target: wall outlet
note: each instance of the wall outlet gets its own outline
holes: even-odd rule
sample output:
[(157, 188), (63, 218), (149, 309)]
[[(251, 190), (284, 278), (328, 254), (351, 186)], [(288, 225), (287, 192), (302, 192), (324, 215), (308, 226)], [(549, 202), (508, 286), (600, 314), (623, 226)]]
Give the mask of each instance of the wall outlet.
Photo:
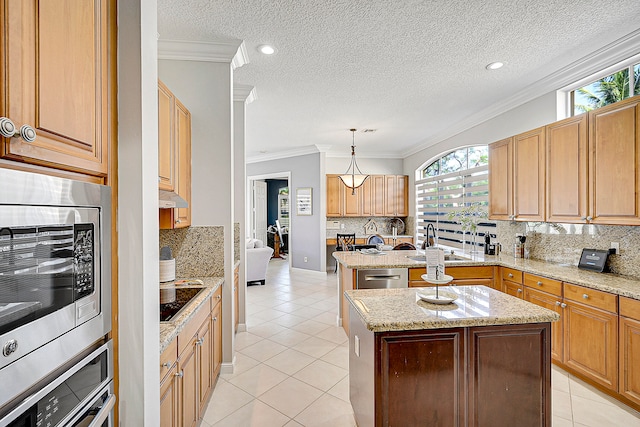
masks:
[(328, 220), (326, 225), (326, 229), (331, 230), (339, 230), (340, 228), (340, 221)]
[(308, 261), (308, 257), (304, 257), (304, 262), (307, 263)]
[(343, 223), (340, 224), (340, 229), (344, 230), (345, 228), (345, 224)]
[(612, 250), (613, 248), (615, 252), (613, 253), (617, 254), (620, 254), (620, 251), (619, 242), (611, 242), (610, 247)]

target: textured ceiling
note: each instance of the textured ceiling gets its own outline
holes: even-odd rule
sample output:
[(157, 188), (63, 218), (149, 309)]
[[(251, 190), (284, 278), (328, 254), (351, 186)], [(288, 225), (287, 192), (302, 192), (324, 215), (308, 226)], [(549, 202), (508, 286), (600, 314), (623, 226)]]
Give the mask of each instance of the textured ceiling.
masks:
[[(304, 0), (158, 0), (158, 30), (161, 40), (214, 41), (236, 39), (245, 40), (251, 62), (235, 71), (234, 82), (256, 86), (258, 99), (247, 107), (247, 157), (265, 152), (269, 154), (316, 145), (331, 145), (333, 150), (348, 152), (351, 141), (350, 127), (377, 129), (375, 133), (356, 133), (357, 152), (365, 156), (402, 157), (419, 146), (423, 147), (439, 135), (464, 130), (459, 126), (464, 120), (501, 102), (561, 68), (640, 28), (640, 8), (638, 0), (545, 0), (472, 1)], [(263, 43), (273, 44), (278, 49), (277, 55), (263, 56), (254, 48)], [(503, 61), (506, 66), (490, 73), (484, 66), (493, 61)]]

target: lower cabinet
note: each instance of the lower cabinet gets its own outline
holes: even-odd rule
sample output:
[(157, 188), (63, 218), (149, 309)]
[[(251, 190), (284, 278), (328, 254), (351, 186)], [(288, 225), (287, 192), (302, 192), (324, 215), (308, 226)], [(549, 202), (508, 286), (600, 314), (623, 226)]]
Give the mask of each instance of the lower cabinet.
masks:
[(213, 308), (211, 314), (211, 323), (213, 347), (212, 352), (212, 380), (214, 385), (220, 372), (222, 361), (222, 307), (220, 294), (214, 295)]
[(179, 391), (179, 407), (181, 407), (181, 413), (179, 417), (180, 421), (180, 426), (187, 427), (196, 426), (198, 419), (199, 402), (198, 395), (198, 379), (199, 375), (196, 355), (195, 342), (185, 350), (179, 357), (178, 365)]
[[(454, 286), (459, 285), (482, 285), (494, 288), (494, 271), (495, 267), (491, 266), (446, 266), (445, 273), (455, 278), (450, 284)], [(435, 286), (422, 280), (421, 276), (426, 273), (425, 268), (411, 268), (409, 271), (409, 287), (424, 287)]]
[(536, 290), (528, 287), (524, 287), (524, 299), (527, 301), (547, 309), (557, 312), (561, 317), (559, 321), (551, 323), (551, 356), (553, 360), (562, 362), (563, 357), (563, 342), (564, 338), (563, 331), (563, 318), (561, 297), (549, 293)]
[(178, 417), (180, 413), (179, 400), (179, 392), (178, 387), (179, 383), (176, 377), (178, 370), (174, 358), (174, 363), (168, 371), (166, 375), (161, 382), (160, 387), (160, 427), (172, 427), (178, 425)]
[(640, 360), (640, 301), (622, 297), (620, 297), (619, 306), (620, 313), (619, 324), (619, 393), (636, 404), (640, 404), (640, 366), (637, 361)]

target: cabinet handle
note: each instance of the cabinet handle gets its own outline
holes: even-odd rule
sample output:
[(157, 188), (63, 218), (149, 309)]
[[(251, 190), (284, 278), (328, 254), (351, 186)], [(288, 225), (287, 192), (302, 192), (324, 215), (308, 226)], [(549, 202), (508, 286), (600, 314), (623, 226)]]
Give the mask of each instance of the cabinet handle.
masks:
[(160, 366), (167, 368), (168, 369), (172, 366), (172, 362), (170, 361), (164, 363)]
[(592, 216), (587, 216), (587, 218), (585, 218), (589, 221), (592, 221), (593, 217), (592, 219)]
[(13, 122), (8, 118), (4, 117), (0, 117), (0, 135), (6, 138), (11, 138), (15, 135), (16, 131), (16, 128)]
[(585, 294), (582, 295), (583, 299), (588, 299), (589, 297), (589, 295), (585, 293)]
[(514, 277), (512, 273), (509, 273), (508, 276), (509, 278), (513, 278)]
[(35, 141), (36, 137), (36, 132), (34, 128), (26, 124), (22, 126), (21, 127), (19, 131), (20, 136), (25, 142), (30, 143)]
[(539, 281), (537, 283), (538, 286), (542, 286), (543, 284), (543, 282)]
[(205, 340), (205, 337), (203, 337), (199, 339), (198, 342), (197, 342), (199, 346), (203, 345)]
[(567, 304), (566, 303), (562, 303), (561, 306), (561, 308), (566, 308)]
[(181, 378), (185, 375), (184, 374), (182, 370), (178, 373), (175, 373), (175, 376), (179, 378)]

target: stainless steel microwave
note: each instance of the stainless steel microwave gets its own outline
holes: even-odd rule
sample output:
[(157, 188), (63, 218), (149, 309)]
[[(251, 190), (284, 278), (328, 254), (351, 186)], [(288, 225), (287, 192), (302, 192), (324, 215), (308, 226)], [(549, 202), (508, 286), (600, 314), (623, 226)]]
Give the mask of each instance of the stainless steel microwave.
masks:
[(0, 410), (39, 381), (109, 333), (111, 329), (111, 241), (111, 192), (109, 187), (37, 174), (0, 169), (0, 384), (10, 385), (0, 387)]

